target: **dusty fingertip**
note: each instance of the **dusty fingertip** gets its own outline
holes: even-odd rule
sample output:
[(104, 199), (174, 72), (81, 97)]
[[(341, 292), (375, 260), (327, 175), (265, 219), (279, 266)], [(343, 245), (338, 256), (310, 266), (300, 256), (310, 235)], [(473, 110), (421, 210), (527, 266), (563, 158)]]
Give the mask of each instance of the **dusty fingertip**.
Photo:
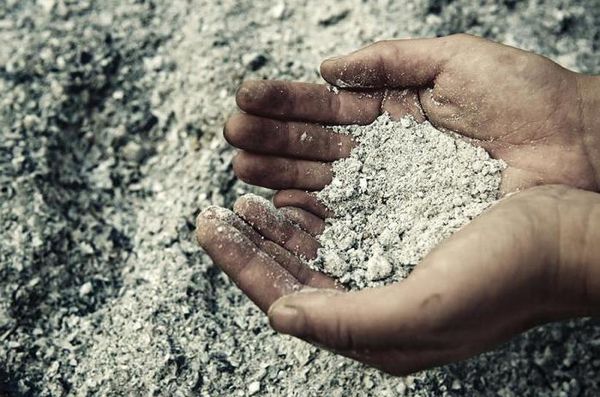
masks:
[(245, 182), (250, 182), (252, 175), (251, 161), (249, 161), (248, 156), (242, 151), (238, 151), (234, 156), (232, 160), (232, 166), (234, 174), (240, 179)]
[(196, 221), (196, 230), (195, 232), (197, 243), (202, 246), (205, 241), (209, 238), (210, 231), (213, 227), (214, 222), (217, 218), (216, 213), (218, 207), (214, 206), (210, 206), (205, 209), (197, 216)]
[(255, 201), (254, 197), (255, 195), (251, 193), (247, 193), (238, 198), (235, 202), (233, 206), (234, 212), (238, 214), (243, 213), (245, 213), (248, 208), (253, 201)]
[(242, 150), (237, 152), (232, 161), (232, 167), (235, 175), (241, 180), (247, 183), (255, 185), (261, 185), (261, 182), (269, 178), (273, 170), (268, 168), (269, 164), (260, 156), (249, 153)]
[(236, 215), (232, 211), (222, 207), (211, 205), (200, 212), (196, 220), (196, 225), (203, 219), (214, 219), (219, 220), (230, 223)]
[(239, 206), (247, 207), (248, 205), (255, 204), (264, 207), (272, 207), (272, 203), (266, 198), (253, 193), (246, 193), (237, 199), (234, 205), (234, 210), (238, 205), (238, 208), (243, 208)]
[(196, 239), (199, 245), (203, 246), (203, 243), (207, 242), (213, 237), (214, 231), (218, 224), (222, 222), (229, 224), (233, 223), (236, 216), (233, 212), (225, 208), (212, 205), (202, 210), (196, 219)]
[(211, 205), (202, 210), (197, 216), (196, 219), (196, 228), (198, 229), (202, 223), (203, 224), (207, 219), (215, 219), (218, 206)]
[(320, 73), (323, 79), (324, 79), (332, 85), (337, 86), (336, 81), (340, 79), (335, 75), (339, 74), (338, 70), (340, 69), (339, 64), (339, 60), (343, 57), (332, 57), (334, 58), (329, 58), (323, 61), (320, 66)]
[(235, 146), (240, 143), (245, 135), (245, 115), (241, 113), (237, 113), (229, 117), (225, 124), (223, 128), (223, 135), (229, 144)]
[(251, 80), (245, 81), (238, 87), (236, 94), (236, 101), (238, 105), (246, 103), (252, 99), (253, 93), (253, 87), (255, 86), (255, 82)]
[(242, 83), (238, 89), (236, 95), (236, 102), (239, 108), (243, 110), (248, 110), (254, 102), (260, 101), (265, 95), (268, 88), (268, 84), (263, 81), (259, 80), (249, 80)]

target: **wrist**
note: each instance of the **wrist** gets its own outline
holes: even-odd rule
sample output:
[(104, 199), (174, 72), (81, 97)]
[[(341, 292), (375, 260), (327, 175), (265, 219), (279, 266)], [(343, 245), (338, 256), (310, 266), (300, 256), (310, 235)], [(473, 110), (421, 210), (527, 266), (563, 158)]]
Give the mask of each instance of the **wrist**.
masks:
[(594, 76), (582, 74), (577, 74), (577, 84), (579, 113), (580, 117), (584, 147), (594, 174), (598, 190), (600, 190), (600, 76)]
[(587, 316), (600, 314), (600, 194), (576, 189), (566, 189), (559, 201), (557, 211), (561, 220), (558, 234), (559, 270), (556, 275), (555, 301), (559, 307), (565, 305), (564, 313), (568, 316)]

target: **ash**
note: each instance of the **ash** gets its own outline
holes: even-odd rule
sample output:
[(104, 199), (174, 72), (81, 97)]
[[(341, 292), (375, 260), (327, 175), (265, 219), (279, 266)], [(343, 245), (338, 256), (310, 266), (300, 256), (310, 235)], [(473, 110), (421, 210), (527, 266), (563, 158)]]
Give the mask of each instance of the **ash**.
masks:
[(355, 288), (369, 287), (406, 278), (412, 269), (433, 247), (494, 203), (500, 194), (501, 171), (505, 168), (504, 162), (491, 159), (485, 150), (474, 146), (458, 137), (443, 133), (427, 122), (418, 124), (408, 117), (394, 123), (386, 113), (367, 126), (354, 125), (334, 128), (338, 132), (352, 135), (359, 142), (349, 157), (333, 163), (333, 181), (318, 194), (319, 199), (336, 214), (327, 221), (327, 226), (319, 239), (322, 245), (318, 257), (312, 265), (336, 277), (343, 283)]

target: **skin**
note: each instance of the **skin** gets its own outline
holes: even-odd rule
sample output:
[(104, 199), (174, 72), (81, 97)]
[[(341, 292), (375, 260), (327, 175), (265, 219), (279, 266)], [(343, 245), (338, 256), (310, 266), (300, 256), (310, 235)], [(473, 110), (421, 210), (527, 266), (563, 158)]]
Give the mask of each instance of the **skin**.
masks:
[[(600, 309), (600, 245), (600, 206), (599, 179), (598, 88), (596, 79), (569, 71), (543, 57), (470, 36), (460, 35), (445, 38), (380, 42), (348, 55), (323, 62), (320, 72), (327, 81), (340, 87), (339, 94), (323, 85), (270, 81), (244, 83), (237, 95), (238, 104), (245, 113), (234, 115), (225, 125), (225, 138), (242, 150), (234, 161), (234, 170), (241, 179), (254, 184), (282, 190), (272, 200), (279, 211), (262, 201), (240, 198), (232, 211), (211, 207), (198, 216), (197, 238), (203, 249), (268, 316), (274, 330), (290, 334), (397, 375), (401, 375), (458, 360), (486, 351), (527, 329), (546, 322), (597, 314)], [(530, 188), (507, 197), (434, 249), (405, 281), (381, 288), (348, 293), (330, 277), (307, 268), (300, 258), (315, 258), (318, 247), (317, 237), (324, 227), (323, 219), (332, 214), (308, 190), (319, 190), (331, 180), (331, 162), (348, 155), (355, 142), (324, 128), (328, 124), (370, 123), (385, 110), (395, 119), (409, 114), (421, 121), (428, 120), (438, 128), (457, 132), (509, 164), (503, 175), (504, 193)]]

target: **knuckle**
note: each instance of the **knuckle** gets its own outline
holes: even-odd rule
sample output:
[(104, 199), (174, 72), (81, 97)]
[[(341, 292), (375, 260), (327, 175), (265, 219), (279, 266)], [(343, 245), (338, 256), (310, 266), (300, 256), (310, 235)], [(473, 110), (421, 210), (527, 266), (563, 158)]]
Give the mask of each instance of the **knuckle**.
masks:
[(274, 126), (275, 130), (281, 129), (281, 133), (276, 135), (278, 137), (274, 139), (279, 142), (280, 148), (278, 149), (285, 153), (292, 153), (295, 149), (295, 143), (292, 138), (293, 134), (295, 133), (296, 127), (295, 125), (289, 122), (281, 122)]
[(288, 186), (297, 186), (301, 180), (301, 173), (300, 166), (295, 162), (287, 161), (282, 162), (280, 167), (281, 171), (278, 175), (284, 175)]
[(281, 82), (274, 81), (267, 83), (267, 92), (264, 97), (265, 101), (264, 103), (273, 107), (279, 114), (283, 115), (292, 112), (296, 106), (298, 101), (295, 95), (295, 91), (290, 88), (289, 84)]
[(329, 327), (326, 327), (325, 331), (322, 335), (324, 344), (334, 349), (343, 350), (351, 350), (355, 349), (355, 345), (353, 336), (346, 322), (341, 319), (340, 316), (333, 316)]
[(328, 106), (330, 113), (336, 116), (336, 117), (340, 117), (342, 112), (342, 102), (341, 95), (330, 95), (328, 99)]

